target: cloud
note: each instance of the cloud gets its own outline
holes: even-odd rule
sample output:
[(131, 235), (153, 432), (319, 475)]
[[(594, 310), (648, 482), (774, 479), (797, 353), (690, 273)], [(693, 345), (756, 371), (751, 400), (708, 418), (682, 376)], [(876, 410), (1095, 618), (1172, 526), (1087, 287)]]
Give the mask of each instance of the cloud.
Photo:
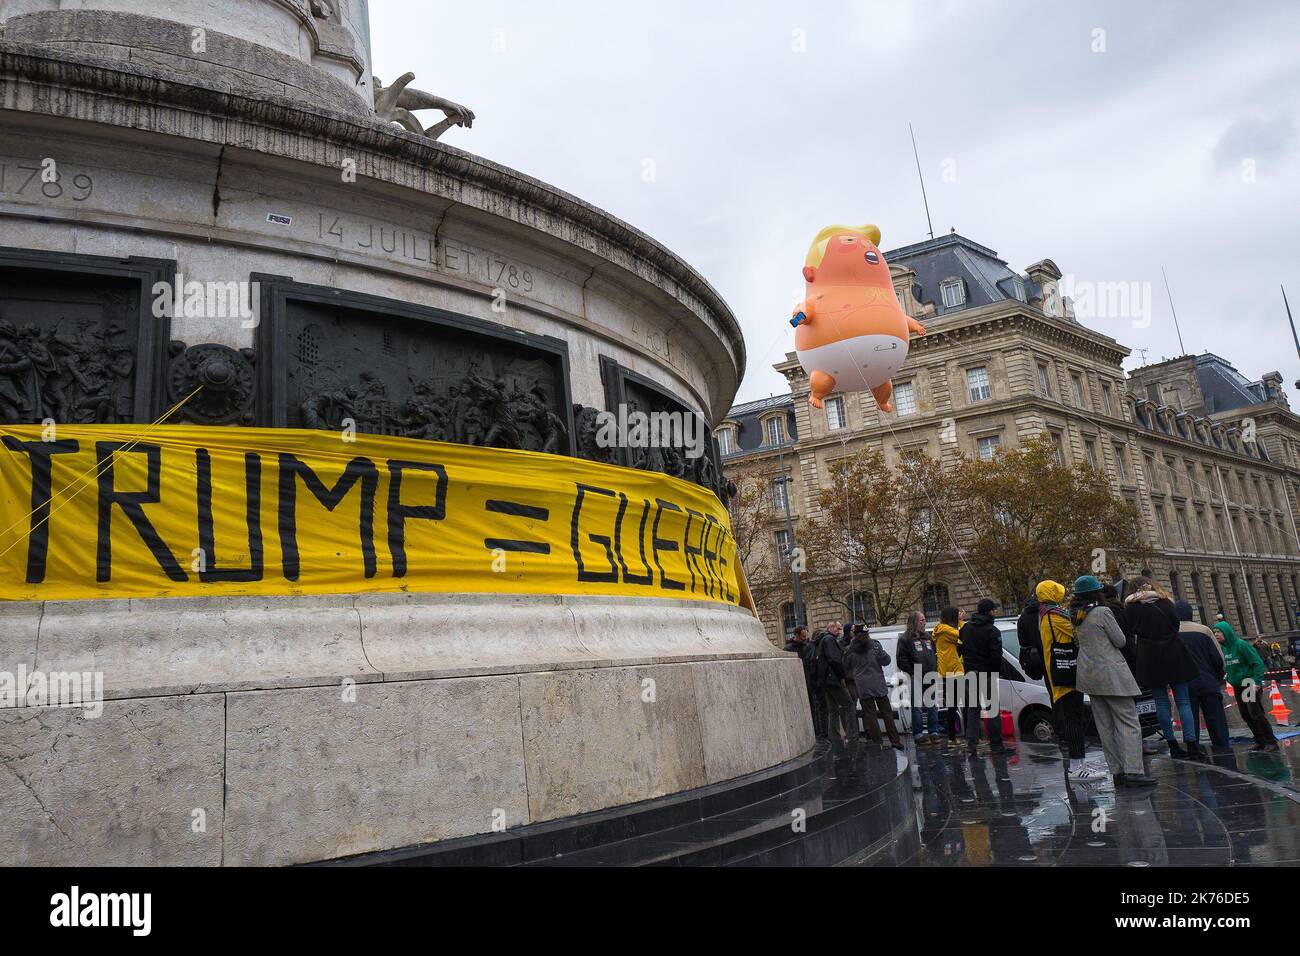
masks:
[[(371, 5), (376, 73), (389, 77), (414, 69), (418, 86), (467, 104), (478, 113), (474, 128), (449, 130), (446, 141), (557, 185), (646, 231), (700, 270), (731, 305), (746, 335), (749, 363), (738, 401), (786, 390), (785, 379), (771, 368), (794, 346), (786, 318), (807, 243), (820, 227), (833, 222), (876, 222), (888, 249), (925, 239), (928, 231), (907, 128), (914, 123), (936, 234), (957, 231), (1000, 252), (1014, 269), (1046, 257), (1076, 276), (1149, 282), (1162, 294), (1160, 266), (1168, 271), (1187, 348), (1217, 350), (1252, 378), (1281, 364), (1287, 382), (1300, 377), (1276, 286), (1300, 289), (1293, 210), (1300, 207), (1300, 164), (1294, 161), (1293, 103), (1300, 102), (1300, 64), (1291, 39), (1300, 33), (1300, 3), (1258, 2), (1225, 9), (1209, 0), (1051, 4), (1014, 0), (973, 4), (897, 0), (813, 5), (789, 0), (662, 0), (652, 5), (567, 0), (560, 4), (484, 0), (471, 4), (429, 4), (376, 0)], [(1155, 357), (1178, 351), (1172, 325), (1159, 294), (1150, 328), (1112, 324), (1099, 330)], [(1256, 181), (1221, 174), (1247, 153), (1259, 164)], [(505, 31), (506, 52), (492, 52), (495, 30)], [(1105, 29), (1105, 52), (1094, 52), (1096, 29)], [(645, 159), (655, 160), (654, 181), (642, 178)]]
[(1225, 129), (1213, 151), (1213, 160), (1215, 168), (1221, 171), (1238, 170), (1244, 161), (1253, 160), (1257, 168), (1266, 171), (1268, 167), (1288, 154), (1295, 137), (1295, 124), (1289, 111), (1270, 116), (1252, 115), (1239, 118)]

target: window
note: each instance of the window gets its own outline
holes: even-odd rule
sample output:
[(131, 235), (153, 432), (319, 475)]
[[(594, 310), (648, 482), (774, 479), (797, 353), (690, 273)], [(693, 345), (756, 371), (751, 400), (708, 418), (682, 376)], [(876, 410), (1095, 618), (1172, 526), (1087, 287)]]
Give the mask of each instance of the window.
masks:
[(941, 284), (942, 301), (945, 309), (957, 308), (964, 304), (966, 300), (964, 284), (960, 278), (945, 279)]
[(724, 455), (731, 454), (735, 449), (735, 433), (733, 428), (728, 427), (719, 430), (716, 435), (719, 454)]
[(1048, 315), (1055, 316), (1059, 315), (1058, 308), (1058, 296), (1056, 286), (1051, 286), (1046, 289), (1044, 293), (1044, 310)]
[(966, 376), (970, 402), (975, 402), (989, 399), (991, 395), (987, 370), (984, 366), (967, 369)]
[(1012, 284), (1014, 297), (1021, 302), (1026, 302), (1026, 295), (1024, 283), (1019, 277), (1013, 278)]
[(1042, 396), (1052, 398), (1052, 393), (1048, 366), (1040, 363), (1037, 367), (1038, 373), (1039, 391)]
[(1176, 514), (1177, 522), (1182, 540), (1184, 550), (1191, 550), (1192, 546), (1192, 541), (1186, 515), (1185, 510), (1181, 508), (1176, 508)]
[(1111, 388), (1109, 384), (1103, 383), (1101, 387), (1102, 389), (1103, 403), (1106, 414), (1110, 415), (1114, 414), (1113, 408)]
[(1114, 450), (1117, 474), (1121, 481), (1126, 481), (1129, 479), (1124, 446), (1118, 443), (1114, 443)]
[(1199, 623), (1206, 623), (1207, 619), (1207, 615), (1201, 585), (1200, 573), (1194, 572), (1191, 575), (1191, 582), (1195, 604), (1199, 615)]
[(893, 399), (896, 414), (900, 416), (912, 415), (916, 413), (914, 386), (912, 382), (905, 382), (894, 386)]
[(1054, 447), (1054, 460), (1056, 464), (1060, 465), (1064, 464), (1064, 454), (1062, 434), (1058, 431), (1050, 431), (1049, 435)]
[(933, 527), (931, 512), (929, 507), (922, 506), (916, 509), (914, 513), (915, 528), (922, 539), (929, 537)]
[(1245, 609), (1241, 597), (1238, 585), (1237, 575), (1231, 572), (1229, 576), (1230, 587), (1240, 626), (1240, 633), (1245, 634), (1249, 632), (1246, 626)]
[(928, 620), (937, 620), (942, 609), (949, 605), (949, 590), (946, 584), (940, 583), (934, 583), (926, 586), (923, 593), (922, 609)]
[(977, 439), (978, 456), (981, 461), (990, 461), (995, 457), (1000, 447), (1000, 440), (999, 436), (989, 436), (981, 437)]
[(1083, 386), (1081, 376), (1077, 374), (1071, 374), (1071, 381), (1074, 398), (1076, 406), (1082, 408), (1084, 407), (1084, 401)]
[(825, 401), (825, 410), (828, 430), (839, 430), (844, 428), (846, 423), (844, 398), (836, 396)]
[(784, 478), (777, 478), (772, 480), (771, 485), (771, 496), (774, 509), (780, 512), (784, 512), (788, 511), (788, 496), (787, 483), (788, 479)]
[(1096, 443), (1092, 440), (1085, 440), (1085, 450), (1087, 462), (1092, 469), (1098, 469), (1098, 464)]
[(1171, 571), (1170, 575), (1171, 593), (1175, 600), (1182, 600), (1180, 575), (1178, 571)]
[(783, 570), (789, 570), (791, 547), (791, 536), (789, 531), (782, 529), (774, 533), (775, 544), (778, 563)]
[(765, 427), (767, 440), (767, 444), (773, 446), (782, 444), (784, 441), (784, 422), (782, 418), (774, 417), (766, 420)]
[(790, 637), (795, 627), (799, 625), (805, 619), (802, 613), (796, 614), (796, 605), (792, 602), (786, 602), (781, 607), (782, 626), (786, 637)]
[(855, 622), (864, 623), (871, 627), (877, 624), (877, 620), (874, 603), (869, 592), (857, 591), (850, 595), (848, 603), (851, 608), (851, 619)]

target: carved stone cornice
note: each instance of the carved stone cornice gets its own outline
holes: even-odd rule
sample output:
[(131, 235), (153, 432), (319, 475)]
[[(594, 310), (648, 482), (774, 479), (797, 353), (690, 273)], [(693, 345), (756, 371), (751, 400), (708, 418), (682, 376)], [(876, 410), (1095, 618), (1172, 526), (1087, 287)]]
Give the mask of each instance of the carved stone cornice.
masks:
[(650, 236), (596, 207), (543, 182), (483, 158), (406, 131), (373, 117), (351, 114), (282, 96), (241, 94), (176, 70), (43, 47), (0, 38), (0, 97), (11, 112), (56, 116), (205, 142), (321, 165), (336, 163), (339, 156), (355, 157), (360, 175), (464, 205), (546, 235), (630, 273), (680, 303), (716, 335), (734, 363), (735, 384), (743, 377), (747, 353), (739, 323), (718, 292), (692, 267)]

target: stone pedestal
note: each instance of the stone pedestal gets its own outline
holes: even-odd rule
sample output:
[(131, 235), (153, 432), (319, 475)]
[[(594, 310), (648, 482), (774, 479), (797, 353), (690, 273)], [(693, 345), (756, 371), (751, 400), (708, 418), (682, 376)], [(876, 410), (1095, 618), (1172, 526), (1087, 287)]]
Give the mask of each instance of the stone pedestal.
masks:
[[(744, 369), (744, 345), (734, 315), (700, 274), (651, 238), (587, 203), (513, 170), (398, 128), (374, 114), (364, 2), (283, 0), (141, 2), (104, 0), (61, 11), (54, 0), (0, 0), (0, 279), (42, 272), (46, 285), (73, 288), (106, 329), (115, 355), (132, 355), (135, 392), (113, 406), (109, 420), (145, 423), (167, 406), (173, 354), (197, 355), (181, 388), (203, 373), (194, 345), (223, 355), (224, 383), (257, 388), (205, 409), (202, 424), (292, 424), (304, 405), (286, 407), (266, 329), (243, 316), (177, 313), (151, 324), (146, 295), (155, 276), (209, 284), (263, 282), (326, 301), (364, 302), (373, 322), (402, 311), (490, 325), (559, 356), (548, 400), (602, 410), (628, 380), (713, 423), (728, 409)], [(800, 662), (770, 647), (757, 620), (741, 609), (711, 602), (494, 596), (340, 594), (336, 596), (51, 602), (0, 606), (0, 670), (96, 671), (106, 682), (102, 716), (38, 706), (0, 711), (0, 863), (300, 863), (491, 831), (661, 796), (769, 767), (807, 751), (813, 739)], [(21, 288), (0, 309), (33, 299)]]

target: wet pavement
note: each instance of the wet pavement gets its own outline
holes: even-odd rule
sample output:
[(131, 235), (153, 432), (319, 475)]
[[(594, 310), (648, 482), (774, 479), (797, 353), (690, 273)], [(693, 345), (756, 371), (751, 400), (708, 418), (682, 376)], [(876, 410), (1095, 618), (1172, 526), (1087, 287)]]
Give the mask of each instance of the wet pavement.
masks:
[[(1235, 750), (1234, 760), (1220, 759), (1219, 764), (1300, 791), (1300, 713), (1300, 692), (1291, 688), (1290, 676), (1277, 681), (1282, 710), (1271, 715), (1274, 733), (1279, 739), (1280, 753), (1274, 756), (1248, 753), (1252, 738), (1238, 711), (1235, 700), (1225, 696), (1225, 702), (1231, 738)], [(1272, 681), (1267, 681), (1264, 687), (1265, 710), (1271, 710)], [(1202, 742), (1209, 738), (1202, 729)]]
[[(1300, 736), (1283, 740), (1280, 754), (1246, 753), (1246, 744), (1217, 755), (1212, 765), (1157, 756), (1147, 758), (1149, 770), (1159, 786), (1142, 790), (1115, 787), (1107, 777), (1097, 784), (1068, 783), (1055, 745), (1017, 743), (1015, 757), (968, 757), (963, 746), (908, 747), (922, 848), (911, 862), (924, 866), (1038, 865), (1165, 866), (1300, 865), (1300, 794), (1281, 783), (1294, 783), (1300, 763)], [(1095, 741), (1089, 741), (1087, 762), (1104, 770), (1105, 760)]]

